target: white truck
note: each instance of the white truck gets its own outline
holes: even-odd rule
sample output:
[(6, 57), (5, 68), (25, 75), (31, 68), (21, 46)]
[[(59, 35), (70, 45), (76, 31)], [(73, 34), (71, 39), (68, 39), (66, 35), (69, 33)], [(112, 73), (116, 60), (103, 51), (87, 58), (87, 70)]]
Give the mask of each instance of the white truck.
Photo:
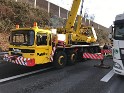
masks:
[(112, 28), (112, 32), (113, 46), (113, 51), (112, 52), (114, 64), (113, 67), (115, 73), (120, 75), (124, 75), (124, 14), (120, 14), (115, 17), (114, 26)]

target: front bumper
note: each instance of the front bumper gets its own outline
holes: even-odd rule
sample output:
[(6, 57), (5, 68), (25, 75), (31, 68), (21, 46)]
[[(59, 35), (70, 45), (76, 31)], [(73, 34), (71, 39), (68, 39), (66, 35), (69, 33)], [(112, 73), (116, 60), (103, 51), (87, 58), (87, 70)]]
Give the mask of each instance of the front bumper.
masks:
[(113, 70), (115, 71), (113, 72), (120, 75), (124, 75), (124, 67), (122, 61), (122, 60), (113, 59), (114, 63)]
[(10, 62), (21, 65), (28, 66), (34, 66), (35, 64), (35, 59), (31, 58), (25, 58), (21, 56), (11, 55), (5, 54), (3, 58), (4, 61)]
[(113, 67), (114, 73), (121, 75), (124, 75), (124, 70), (120, 70), (116, 68)]

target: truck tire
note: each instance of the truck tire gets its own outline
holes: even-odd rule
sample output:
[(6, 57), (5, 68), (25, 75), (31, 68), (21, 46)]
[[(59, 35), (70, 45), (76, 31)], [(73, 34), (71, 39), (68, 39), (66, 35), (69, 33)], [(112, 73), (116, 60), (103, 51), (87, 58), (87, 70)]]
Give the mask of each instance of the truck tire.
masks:
[(69, 51), (68, 53), (67, 64), (70, 65), (74, 65), (75, 64), (77, 60), (77, 56), (76, 52), (72, 51)]
[(67, 57), (65, 53), (66, 52), (60, 51), (59, 51), (55, 54), (53, 63), (55, 67), (59, 69), (64, 68), (64, 66), (65, 66), (67, 61)]
[(79, 62), (83, 62), (84, 60), (82, 56), (84, 54), (82, 52), (78, 52), (77, 57), (77, 61)]

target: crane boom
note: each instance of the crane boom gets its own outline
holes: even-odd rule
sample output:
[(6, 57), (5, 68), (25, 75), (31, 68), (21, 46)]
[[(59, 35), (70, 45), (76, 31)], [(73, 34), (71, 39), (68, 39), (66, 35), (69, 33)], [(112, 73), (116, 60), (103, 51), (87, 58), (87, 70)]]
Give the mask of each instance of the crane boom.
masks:
[(66, 28), (66, 32), (71, 31), (72, 27), (73, 28), (77, 14), (80, 4), (81, 0), (73, 0), (73, 2), (71, 10), (68, 17), (68, 20), (67, 20), (65, 28)]

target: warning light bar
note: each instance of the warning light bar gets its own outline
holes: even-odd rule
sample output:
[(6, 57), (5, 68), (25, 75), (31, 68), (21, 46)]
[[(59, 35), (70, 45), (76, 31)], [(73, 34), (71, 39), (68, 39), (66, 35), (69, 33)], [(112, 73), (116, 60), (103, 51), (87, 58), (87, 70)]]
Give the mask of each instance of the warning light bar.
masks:
[(16, 25), (16, 29), (20, 28), (19, 27), (19, 25)]
[(34, 27), (37, 27), (37, 22), (34, 22)]

